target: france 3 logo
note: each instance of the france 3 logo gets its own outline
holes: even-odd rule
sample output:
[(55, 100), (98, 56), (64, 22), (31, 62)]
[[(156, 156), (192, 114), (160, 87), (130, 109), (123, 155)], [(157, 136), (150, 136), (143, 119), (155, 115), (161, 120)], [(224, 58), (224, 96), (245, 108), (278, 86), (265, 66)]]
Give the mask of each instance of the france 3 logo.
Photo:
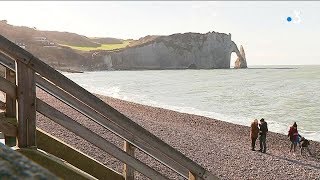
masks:
[(301, 12), (299, 11), (294, 11), (293, 14), (294, 12), (294, 16), (288, 16), (286, 20), (287, 20), (287, 22), (295, 23), (296, 24), (300, 24), (302, 20), (301, 16)]

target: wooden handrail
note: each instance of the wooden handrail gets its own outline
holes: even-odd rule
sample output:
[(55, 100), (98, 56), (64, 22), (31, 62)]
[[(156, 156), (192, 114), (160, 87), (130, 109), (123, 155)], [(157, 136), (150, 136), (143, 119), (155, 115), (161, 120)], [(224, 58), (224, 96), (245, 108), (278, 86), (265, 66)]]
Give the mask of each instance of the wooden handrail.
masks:
[(131, 133), (120, 127), (116, 124), (95, 111), (84, 104), (80, 101), (75, 98), (61, 89), (52, 84), (41, 77), (37, 75), (36, 80), (39, 88), (40, 88), (51, 95), (55, 97), (80, 113), (84, 115), (122, 138), (134, 145), (141, 150), (152, 157), (156, 159), (163, 164), (172, 169), (181, 175), (187, 178), (189, 171), (184, 167), (174, 161), (164, 154), (152, 148), (141, 139), (138, 137), (131, 134)]
[(191, 173), (200, 178), (207, 179), (217, 179), (212, 174), (190, 159), (158, 138), (154, 135), (137, 124), (104, 102), (100, 99), (90, 93), (86, 90), (67, 78), (63, 75), (52, 68), (31, 54), (8, 40), (2, 36), (0, 36), (0, 50), (14, 59), (23, 63), (29, 68), (32, 69), (53, 83), (66, 91), (73, 96), (77, 98), (100, 114), (114, 122), (116, 124), (132, 134), (142, 139), (152, 148), (165, 154), (173, 160), (190, 171)]
[(130, 165), (130, 166), (135, 168), (135, 169), (148, 177), (152, 179), (161, 180), (166, 180), (167, 178), (163, 176), (159, 173), (143, 163), (137, 159), (129, 155), (125, 152), (116, 146), (90, 130), (70, 118), (39, 99), (37, 99), (37, 109), (40, 113), (74, 133), (79, 136), (85, 139), (96, 146), (118, 159), (123, 162)]
[[(189, 170), (172, 159), (166, 155), (151, 147), (142, 139), (137, 136), (135, 136), (108, 119), (98, 113), (88, 106), (63, 90), (48, 81), (39, 75), (36, 75), (36, 82), (38, 87), (51, 95), (75, 110), (104, 127), (134, 145), (141, 150), (150, 156), (154, 158), (182, 176), (188, 179)], [(10, 68), (15, 69), (15, 65), (12, 63), (7, 63), (14, 60), (9, 58), (7, 55), (3, 57), (8, 60), (4, 64), (5, 66)]]
[(0, 64), (1, 64), (6, 67), (14, 71), (15, 71), (15, 61), (8, 56), (2, 53), (0, 53)]

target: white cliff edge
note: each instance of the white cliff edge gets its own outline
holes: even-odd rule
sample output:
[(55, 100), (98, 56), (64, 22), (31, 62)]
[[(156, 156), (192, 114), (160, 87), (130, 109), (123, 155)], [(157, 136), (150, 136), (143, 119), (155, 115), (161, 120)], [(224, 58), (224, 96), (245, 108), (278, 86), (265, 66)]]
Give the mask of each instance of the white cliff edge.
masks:
[[(130, 69), (209, 69), (215, 69), (230, 68), (230, 63), (231, 53), (235, 52), (238, 57), (235, 68), (246, 68), (246, 62), (243, 48), (239, 51), (235, 43), (231, 39), (231, 34), (227, 34), (214, 32), (210, 32), (205, 34), (195, 33), (174, 34), (169, 36), (160, 36), (152, 41), (137, 46), (125, 48), (121, 50), (108, 53), (104, 58), (106, 64), (109, 69), (121, 70)], [(239, 58), (239, 64), (237, 62)]]

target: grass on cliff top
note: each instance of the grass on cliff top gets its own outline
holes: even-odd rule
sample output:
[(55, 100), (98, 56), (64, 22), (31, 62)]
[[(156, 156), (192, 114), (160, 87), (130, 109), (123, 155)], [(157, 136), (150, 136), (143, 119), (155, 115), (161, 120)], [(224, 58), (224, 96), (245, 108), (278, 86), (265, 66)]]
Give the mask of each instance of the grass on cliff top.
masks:
[(69, 47), (75, 50), (85, 51), (98, 50), (111, 50), (120, 49), (124, 48), (129, 45), (132, 41), (128, 41), (130, 40), (126, 41), (122, 41), (124, 42), (120, 44), (103, 44), (99, 47), (85, 47), (77, 46), (73, 46), (62, 44), (59, 45)]

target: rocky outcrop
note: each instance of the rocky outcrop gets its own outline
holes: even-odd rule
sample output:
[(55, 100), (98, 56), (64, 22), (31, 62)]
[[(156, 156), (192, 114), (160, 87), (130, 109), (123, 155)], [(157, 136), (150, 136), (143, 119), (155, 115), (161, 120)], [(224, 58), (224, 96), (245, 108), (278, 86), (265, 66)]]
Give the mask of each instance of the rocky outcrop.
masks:
[(241, 44), (240, 49), (240, 51), (237, 60), (236, 59), (234, 68), (240, 69), (241, 68), (247, 68), (247, 65), (245, 53), (243, 46)]
[(231, 39), (231, 34), (212, 32), (211, 32), (205, 34), (195, 33), (174, 34), (169, 36), (161, 36), (157, 37), (151, 41), (132, 47), (130, 47), (116, 51), (111, 52), (105, 55), (104, 60), (107, 65), (108, 69), (122, 70), (129, 69), (189, 69), (187, 68), (196, 69), (211, 69), (230, 68), (230, 63), (231, 53), (235, 52), (239, 58), (243, 58), (236, 45)]

